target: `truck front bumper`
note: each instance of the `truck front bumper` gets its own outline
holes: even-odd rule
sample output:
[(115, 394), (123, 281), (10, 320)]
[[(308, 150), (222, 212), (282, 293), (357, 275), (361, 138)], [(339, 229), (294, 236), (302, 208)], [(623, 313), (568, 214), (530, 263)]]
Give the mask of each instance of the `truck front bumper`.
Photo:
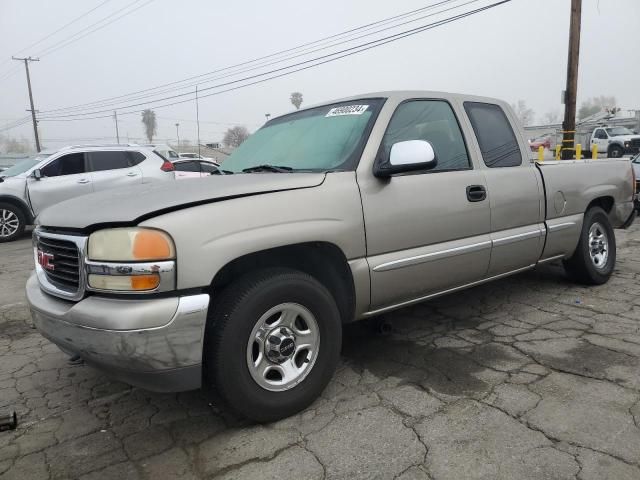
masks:
[(209, 295), (202, 294), (143, 300), (131, 299), (117, 299), (94, 296), (88, 297), (76, 303), (59, 299), (41, 291), (35, 272), (29, 279), (26, 286), (26, 294), (34, 322), (40, 333), (68, 354), (77, 354), (89, 364), (103, 371), (114, 378), (148, 390), (164, 392), (176, 392), (200, 388), (202, 373), (202, 354)]

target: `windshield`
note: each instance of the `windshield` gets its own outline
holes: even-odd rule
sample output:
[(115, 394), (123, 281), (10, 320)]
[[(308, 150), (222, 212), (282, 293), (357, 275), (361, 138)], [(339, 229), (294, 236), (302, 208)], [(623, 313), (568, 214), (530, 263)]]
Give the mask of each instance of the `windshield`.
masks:
[(611, 136), (632, 135), (634, 135), (632, 131), (625, 127), (616, 127), (612, 128), (606, 128), (607, 133)]
[(4, 171), (0, 172), (0, 177), (10, 177), (18, 175), (23, 173), (34, 167), (50, 155), (38, 155), (38, 156), (25, 159), (13, 166)]
[[(325, 171), (354, 169), (379, 108), (382, 103), (381, 99), (362, 99), (360, 100), (329, 105), (297, 112), (272, 120), (244, 141), (223, 163), (224, 170), (235, 173), (265, 165), (283, 167), (288, 171)], [(265, 169), (256, 169), (253, 171), (269, 171)]]

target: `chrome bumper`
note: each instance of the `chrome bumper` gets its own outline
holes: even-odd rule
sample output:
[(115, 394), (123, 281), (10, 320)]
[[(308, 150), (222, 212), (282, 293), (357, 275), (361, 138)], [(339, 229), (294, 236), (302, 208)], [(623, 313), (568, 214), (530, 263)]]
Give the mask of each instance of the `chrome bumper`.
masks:
[(118, 380), (153, 391), (174, 392), (196, 389), (201, 387), (203, 342), (209, 298), (207, 294), (144, 300), (116, 299), (92, 296), (75, 303), (59, 299), (42, 291), (34, 273), (29, 279), (26, 286), (26, 294), (34, 322), (40, 333), (67, 353), (80, 355), (86, 362), (95, 366)]

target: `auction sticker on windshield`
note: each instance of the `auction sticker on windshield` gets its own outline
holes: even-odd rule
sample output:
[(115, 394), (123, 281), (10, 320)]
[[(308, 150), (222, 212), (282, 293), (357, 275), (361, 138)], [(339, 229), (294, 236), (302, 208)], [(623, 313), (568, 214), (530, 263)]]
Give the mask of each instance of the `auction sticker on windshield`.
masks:
[(350, 105), (346, 106), (336, 107), (329, 110), (325, 117), (329, 117), (347, 115), (360, 115), (364, 113), (367, 109), (369, 105)]

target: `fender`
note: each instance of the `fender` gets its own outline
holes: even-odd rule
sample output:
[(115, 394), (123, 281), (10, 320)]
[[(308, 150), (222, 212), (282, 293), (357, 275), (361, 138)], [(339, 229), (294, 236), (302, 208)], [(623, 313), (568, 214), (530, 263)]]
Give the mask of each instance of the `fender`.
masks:
[(24, 211), (27, 220), (27, 224), (33, 224), (35, 218), (33, 213), (29, 205), (22, 199), (18, 197), (12, 195), (4, 194), (0, 194), (0, 202), (4, 202), (14, 204), (20, 207)]

